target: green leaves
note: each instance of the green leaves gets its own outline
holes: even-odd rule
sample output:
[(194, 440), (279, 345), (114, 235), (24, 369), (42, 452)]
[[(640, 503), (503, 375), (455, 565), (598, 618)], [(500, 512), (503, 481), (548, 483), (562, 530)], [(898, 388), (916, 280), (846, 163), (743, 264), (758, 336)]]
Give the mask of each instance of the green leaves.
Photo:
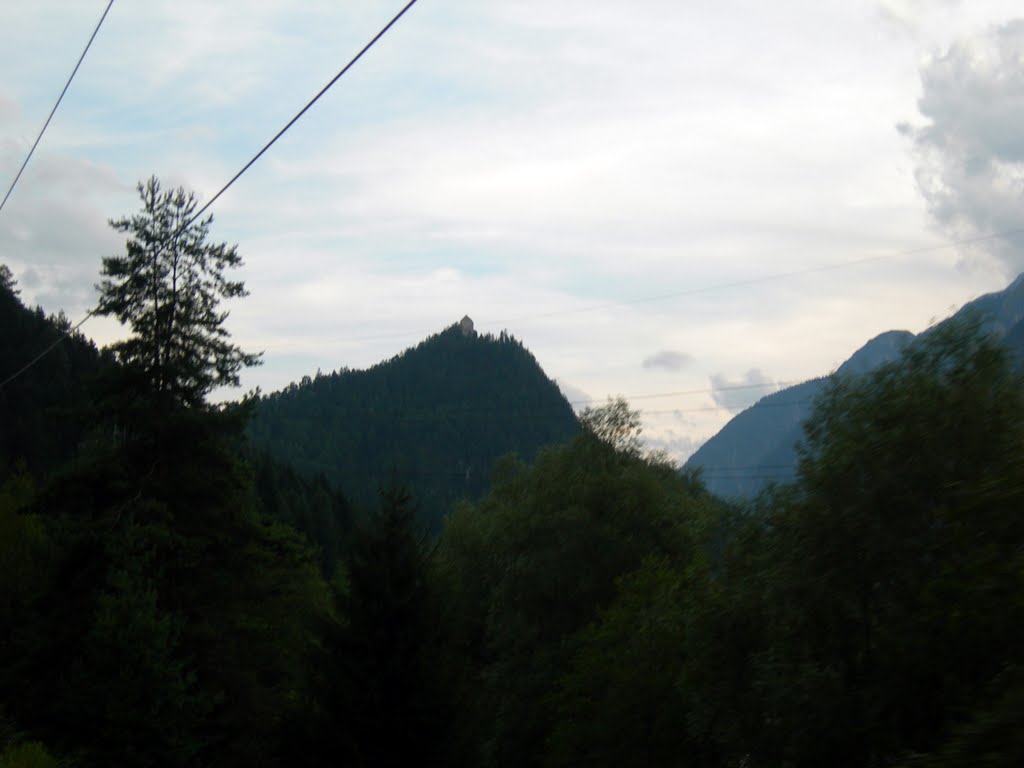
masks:
[(46, 749), (40, 742), (26, 742), (6, 748), (0, 755), (0, 768), (58, 768), (59, 763)]
[(685, 623), (684, 579), (665, 558), (649, 558), (635, 571), (619, 580), (617, 599), (596, 620), (577, 635), (578, 648), (565, 675), (560, 679), (555, 697), (556, 724), (547, 745), (547, 763), (552, 766), (597, 765), (682, 765), (694, 752), (687, 730), (688, 699), (684, 681), (684, 663), (688, 651)]
[(33, 497), (32, 481), (24, 474), (15, 474), (8, 478), (0, 490), (0, 621), (9, 620), (14, 606), (31, 600), (47, 585), (53, 548), (42, 521), (37, 515), (30, 514), (27, 508)]
[(808, 425), (796, 487), (770, 499), (767, 585), (771, 622), (770, 641), (760, 665), (767, 709), (778, 739), (795, 765), (816, 765), (840, 751), (842, 764), (860, 765), (934, 747), (952, 725), (956, 712), (972, 705), (1002, 665), (1021, 661), (1018, 639), (1024, 632), (1024, 611), (1017, 596), (1024, 592), (1024, 520), (1018, 512), (1024, 502), (1024, 386), (1010, 367), (1004, 349), (976, 325), (946, 323), (909, 348), (900, 360), (862, 378), (833, 380)]
[[(645, 590), (664, 575), (619, 582), (650, 558), (684, 568), (693, 555), (690, 525), (705, 515), (706, 497), (695, 495), (689, 482), (665, 466), (617, 449), (588, 430), (567, 445), (545, 449), (531, 467), (509, 460), (499, 467), (493, 490), (476, 507), (462, 506), (449, 520), (439, 546), (437, 572), (448, 608), (449, 643), (465, 666), (459, 676), (457, 730), (476, 748), (463, 757), (466, 764), (521, 765), (542, 763), (556, 724), (562, 730), (552, 746), (555, 761), (567, 763), (591, 753), (585, 745), (588, 724), (576, 718), (592, 718), (595, 731), (603, 726), (608, 741), (626, 725), (617, 722), (612, 700), (618, 695), (637, 703), (650, 693), (652, 709), (657, 703), (649, 677), (630, 688), (630, 662), (621, 673), (601, 667), (615, 653), (629, 654), (631, 646), (619, 642), (634, 638), (637, 669), (652, 670), (666, 662), (659, 653), (678, 637), (671, 631), (661, 634), (659, 622), (679, 622), (666, 607), (677, 594), (671, 587), (646, 616), (655, 625), (649, 635), (633, 638), (627, 625), (640, 615)], [(584, 708), (603, 686), (615, 687), (603, 704)], [(569, 668), (576, 670), (556, 697), (559, 682)], [(608, 609), (605, 621), (595, 630), (585, 629)], [(614, 753), (620, 756), (638, 742), (630, 740)], [(618, 606), (616, 596), (628, 592), (634, 597)], [(635, 726), (644, 716), (639, 712), (630, 722)], [(639, 738), (639, 725), (631, 733)]]

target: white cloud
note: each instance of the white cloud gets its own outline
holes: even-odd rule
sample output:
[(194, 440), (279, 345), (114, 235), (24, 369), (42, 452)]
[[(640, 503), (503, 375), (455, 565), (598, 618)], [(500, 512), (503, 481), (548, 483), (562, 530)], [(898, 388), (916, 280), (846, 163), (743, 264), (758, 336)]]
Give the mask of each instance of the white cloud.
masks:
[(673, 372), (682, 370), (694, 364), (694, 358), (690, 355), (684, 352), (673, 350), (663, 350), (646, 357), (643, 361), (642, 366), (646, 369), (662, 369)]
[(934, 14), (949, 14), (960, 5), (962, 0), (877, 0), (877, 11), (881, 19), (900, 31), (914, 38), (920, 37)]
[(706, 438), (696, 438), (691, 435), (683, 433), (677, 430), (670, 430), (654, 435), (644, 433), (643, 438), (648, 447), (656, 451), (665, 451), (677, 466), (682, 466), (685, 462), (700, 446)]
[(976, 262), (985, 258), (999, 266), (1005, 277), (1012, 277), (1024, 268), (1024, 137), (1019, 130), (1024, 121), (1024, 20), (1016, 20), (960, 41), (927, 61), (922, 69), (922, 93), (918, 106), (927, 123), (920, 127), (902, 126), (902, 130), (913, 138), (917, 156), (916, 179), (937, 225), (952, 236), (964, 239), (1013, 231), (964, 249), (967, 256)]
[[(91, 307), (96, 297), (92, 286), (98, 278), (101, 257), (115, 252), (121, 245), (121, 237), (107, 226), (107, 202), (129, 198), (130, 191), (118, 182), (111, 169), (77, 157), (51, 154), (33, 159), (13, 192), (0, 216), (0, 255), (17, 275), (28, 275), (23, 296), (27, 302), (41, 304), (50, 311), (61, 309), (77, 317)], [(16, 154), (4, 151), (2, 166), (7, 168), (13, 160), (22, 161)]]
[(557, 380), (555, 382), (564, 396), (572, 405), (575, 411), (579, 412), (593, 402), (593, 398), (583, 389), (575, 386), (570, 383), (563, 380)]
[(710, 377), (712, 390), (711, 396), (716, 404), (734, 413), (738, 412), (752, 405), (767, 394), (775, 391), (779, 388), (777, 382), (764, 374), (758, 369), (751, 369), (744, 375), (735, 379), (731, 379), (722, 374), (715, 374)]

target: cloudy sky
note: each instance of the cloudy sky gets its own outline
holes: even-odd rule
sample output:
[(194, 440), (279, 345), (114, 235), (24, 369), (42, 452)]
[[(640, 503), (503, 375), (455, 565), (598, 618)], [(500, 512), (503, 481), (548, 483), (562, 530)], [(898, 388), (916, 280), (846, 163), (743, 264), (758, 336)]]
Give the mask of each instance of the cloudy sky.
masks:
[[(214, 206), (214, 238), (238, 244), (251, 297), (233, 305), (229, 328), (244, 348), (265, 351), (265, 365), (245, 375), (245, 386), (274, 390), (308, 373), (372, 365), (469, 314), (481, 331), (510, 330), (575, 401), (624, 394), (644, 409), (648, 439), (682, 459), (749, 402), (777, 385), (828, 373), (871, 337), (893, 327), (919, 331), (975, 296), (1004, 287), (1024, 266), (1024, 237), (1004, 233), (1024, 226), (1024, 28), (1019, 1), (894, 0), (423, 0)], [(208, 199), (403, 5), (382, 0), (118, 0), (0, 220), (0, 262), (10, 265), (27, 300), (78, 319), (93, 305), (101, 258), (124, 246), (105, 222), (137, 209), (136, 183), (152, 174)], [(0, 5), (0, 171), (5, 192), (105, 6), (105, 0), (36, 0)], [(102, 344), (118, 337), (119, 326), (97, 318), (82, 329)]]

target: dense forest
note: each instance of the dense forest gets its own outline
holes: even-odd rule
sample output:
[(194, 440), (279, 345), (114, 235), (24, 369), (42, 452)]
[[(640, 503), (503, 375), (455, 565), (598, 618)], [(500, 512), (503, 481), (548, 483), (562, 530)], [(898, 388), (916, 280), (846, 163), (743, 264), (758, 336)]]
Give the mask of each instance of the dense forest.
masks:
[(22, 305), (16, 283), (10, 269), (0, 263), (0, 326), (3, 330), (3, 342), (0, 346), (0, 369), (4, 376), (13, 375), (41, 352), (55, 344), (51, 352), (0, 388), (0, 474), (10, 474), (15, 461), (22, 461), (31, 472), (46, 473), (68, 459), (86, 432), (83, 417), (89, 406), (89, 386), (112, 362), (110, 355), (105, 355), (78, 332), (64, 338), (71, 324), (64, 315), (46, 316), (41, 307), (32, 312)]
[[(239, 285), (226, 280), (165, 281), (167, 274), (221, 277), (240, 262), (233, 250), (207, 242), (209, 218), (197, 225), (187, 250), (160, 247), (194, 208), (193, 197), (141, 184), (142, 213), (125, 221), (126, 254), (103, 261), (100, 307), (130, 327), (128, 340), (101, 354), (79, 337), (67, 338), (44, 389), (3, 385), (5, 457), (0, 478), (0, 766), (393, 766), (403, 764), (494, 766), (896, 767), (1017, 766), (1024, 763), (1024, 388), (1004, 345), (977, 322), (947, 323), (871, 373), (830, 377), (806, 425), (795, 479), (739, 506), (710, 495), (700, 477), (643, 450), (637, 415), (621, 400), (584, 413), (575, 434), (525, 457), (498, 460), (482, 496), (455, 504), (433, 535), (417, 525), (415, 486), (382, 483), (373, 508), (357, 514), (328, 478), (284, 466), (250, 443), (256, 400), (213, 406), (206, 395), (258, 359), (234, 346), (220, 323), (215, 285)], [(1, 360), (12, 367), (68, 329), (66, 321), (24, 308), (6, 269), (0, 295), (14, 338)]]
[(530, 460), (542, 446), (567, 440), (577, 431), (576, 417), (566, 399), (526, 348), (510, 334), (482, 335), (456, 324), (392, 359), (365, 370), (345, 370), (317, 376), (260, 399), (248, 429), (253, 445), (309, 475), (322, 475), (360, 506), (372, 506), (380, 489), (399, 482), (415, 487), (419, 519), (436, 532), (447, 510), (461, 498), (476, 499), (486, 490), (494, 463), (509, 451)]

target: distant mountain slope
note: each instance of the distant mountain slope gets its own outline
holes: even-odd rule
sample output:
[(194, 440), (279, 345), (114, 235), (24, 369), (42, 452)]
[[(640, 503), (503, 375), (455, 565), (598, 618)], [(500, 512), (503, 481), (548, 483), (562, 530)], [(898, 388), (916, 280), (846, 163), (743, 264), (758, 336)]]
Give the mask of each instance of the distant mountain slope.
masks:
[(906, 330), (884, 332), (871, 340), (857, 351), (836, 370), (839, 375), (860, 375), (871, 371), (883, 364), (898, 359), (904, 348), (914, 340), (915, 335)]
[(984, 321), (989, 329), (1001, 336), (1006, 336), (1012, 328), (1024, 319), (1024, 273), (1008, 286), (1005, 290), (984, 295), (964, 306), (954, 317), (960, 316), (970, 312), (977, 313)]
[[(802, 425), (811, 414), (815, 399), (825, 386), (826, 378), (819, 378), (798, 384), (761, 398), (756, 404), (737, 415), (699, 449), (686, 463), (687, 468), (701, 468), (709, 490), (720, 496), (728, 498), (754, 496), (770, 482), (786, 482), (793, 478), (796, 459), (795, 447), (802, 435)], [(873, 339), (852, 355), (839, 369), (840, 373), (861, 374), (898, 357), (903, 346), (915, 337), (907, 331), (893, 331), (884, 333)]]
[(738, 414), (696, 452), (686, 463), (687, 468), (701, 467), (708, 489), (724, 498), (753, 496), (769, 481), (783, 482), (791, 479), (794, 460), (793, 446), (800, 434), (802, 422), (810, 415), (813, 400), (822, 385), (823, 379), (815, 379), (763, 397), (753, 406)]
[[(821, 377), (767, 396), (736, 416), (698, 450), (686, 463), (686, 469), (701, 468), (710, 491), (725, 498), (751, 498), (771, 482), (785, 482), (793, 478), (796, 460), (795, 446), (802, 437), (802, 425), (811, 414), (815, 397), (822, 391), (827, 379)], [(972, 316), (979, 317), (988, 329), (1003, 338), (1015, 359), (1024, 364), (1024, 274), (1005, 290), (985, 295), (965, 305), (951, 320)], [(909, 331), (890, 331), (873, 338), (838, 368), (837, 374), (860, 375), (898, 358), (903, 348), (916, 338)]]
[(1019, 367), (1024, 367), (1024, 320), (1021, 320), (1009, 330), (1004, 339), (1006, 344), (1010, 350)]
[(578, 429), (576, 418), (564, 396), (519, 341), (504, 333), (497, 337), (463, 332), (457, 324), (393, 358), (363, 371), (345, 370), (309, 379), (260, 400), (249, 433), (256, 447), (310, 475), (322, 473), (359, 506), (375, 505), (378, 488), (396, 481), (409, 485), (418, 499), (423, 520), (435, 527), (457, 498), (474, 498), (486, 491), (496, 458), (512, 451), (528, 459), (543, 445), (568, 440)]

